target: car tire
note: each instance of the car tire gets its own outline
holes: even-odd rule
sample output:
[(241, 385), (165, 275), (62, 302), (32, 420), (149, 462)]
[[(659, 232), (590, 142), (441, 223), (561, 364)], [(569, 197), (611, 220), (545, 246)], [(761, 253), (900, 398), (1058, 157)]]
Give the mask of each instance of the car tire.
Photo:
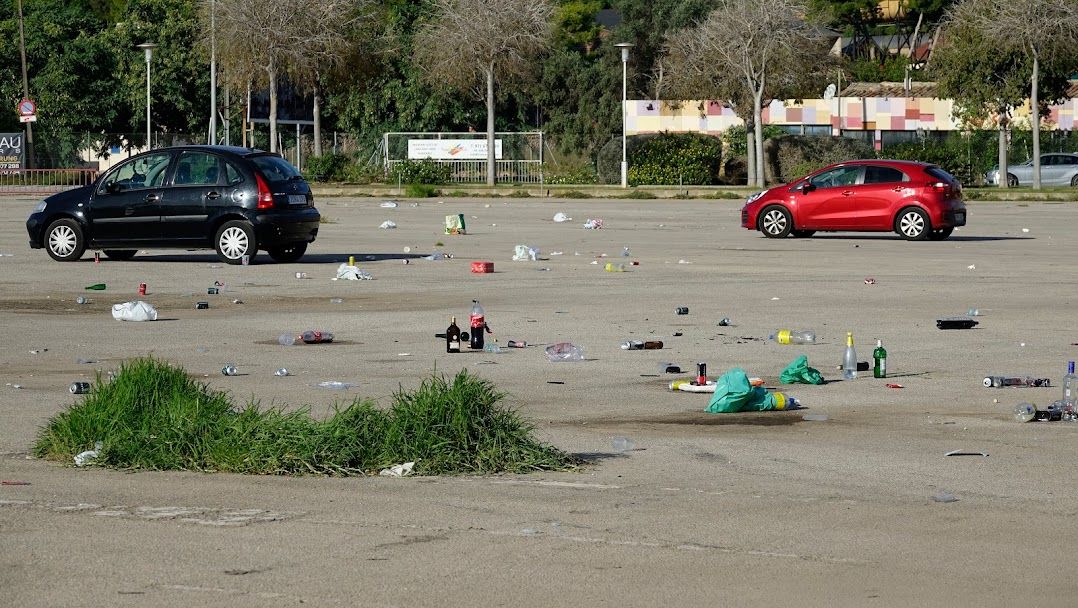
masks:
[(1078, 173), (1071, 178), (1070, 184), (1072, 188), (1073, 187), (1078, 188)]
[(1007, 181), (1008, 187), (1019, 187), (1019, 181), (1016, 176), (1012, 174), (1007, 174)]
[(122, 261), (126, 261), (132, 259), (137, 254), (138, 250), (104, 250), (104, 254), (111, 260)]
[(947, 239), (952, 233), (955, 227), (949, 227), (933, 230), (929, 234), (929, 240), (937, 241), (941, 241)]
[(758, 225), (759, 229), (767, 238), (786, 238), (790, 233), (793, 226), (792, 217), (787, 209), (778, 205), (773, 205), (763, 209), (760, 214)]
[(221, 225), (216, 234), (214, 242), (219, 259), (228, 264), (237, 265), (242, 264), (243, 256), (249, 256), (249, 262), (253, 261), (257, 251), (257, 244), (254, 229), (248, 221), (232, 220)]
[(307, 242), (300, 242), (286, 245), (267, 248), (267, 252), (272, 259), (279, 263), (290, 263), (298, 261), (305, 253), (308, 246)]
[(914, 207), (908, 207), (901, 210), (897, 215), (894, 222), (894, 231), (907, 240), (925, 240), (932, 233), (932, 229), (930, 221), (926, 213), (921, 209)]
[(792, 230), (791, 233), (795, 238), (807, 238), (811, 237), (815, 234), (816, 230)]
[(64, 218), (52, 222), (45, 232), (44, 245), (49, 255), (56, 261), (65, 262), (75, 261), (82, 257), (85, 250), (85, 239), (82, 228), (74, 219)]

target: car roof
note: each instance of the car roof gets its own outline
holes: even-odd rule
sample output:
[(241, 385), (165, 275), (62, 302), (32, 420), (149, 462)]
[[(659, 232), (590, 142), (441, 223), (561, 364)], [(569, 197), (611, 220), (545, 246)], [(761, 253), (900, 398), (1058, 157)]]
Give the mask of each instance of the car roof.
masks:
[(906, 166), (925, 167), (932, 166), (935, 164), (919, 161), (896, 159), (854, 159), (856, 160), (843, 161), (834, 164), (836, 165), (863, 164), (886, 164), (900, 166)]
[(243, 157), (267, 154), (273, 154), (260, 149), (235, 146), (213, 145), (181, 145), (179, 146), (173, 146), (151, 150), (151, 152), (172, 151), (204, 151), (220, 153)]

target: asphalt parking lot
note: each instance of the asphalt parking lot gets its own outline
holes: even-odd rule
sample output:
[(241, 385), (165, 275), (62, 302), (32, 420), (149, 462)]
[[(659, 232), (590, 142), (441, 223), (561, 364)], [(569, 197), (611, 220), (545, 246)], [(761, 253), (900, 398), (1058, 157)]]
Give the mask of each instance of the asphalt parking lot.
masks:
[[(985, 374), (1017, 373), (1061, 379), (1068, 360), (1078, 358), (1075, 203), (970, 203), (968, 225), (943, 242), (907, 242), (892, 234), (821, 234), (811, 239), (770, 240), (740, 227), (737, 201), (469, 199), (402, 201), (396, 209), (379, 208), (380, 199), (326, 199), (316, 202), (327, 221), (303, 261), (273, 265), (263, 253), (249, 267), (221, 265), (211, 251), (146, 250), (129, 262), (54, 263), (43, 250), (29, 250), (23, 225), (34, 199), (0, 199), (0, 317), (7, 342), (0, 352), (0, 479), (31, 484), (0, 486), (0, 584), (12, 605), (491, 605), (792, 605), (815, 606), (1072, 605), (1078, 585), (1066, 572), (1074, 561), (1077, 423), (1016, 423), (1009, 412), (1021, 400), (1043, 405), (1059, 398), (1060, 388), (986, 389), (980, 383)], [(428, 478), (283, 478), (82, 469), (27, 458), (38, 426), (73, 402), (67, 385), (147, 353), (175, 363), (242, 401), (311, 408), (317, 416), (358, 396), (385, 400), (433, 373), (451, 374), (464, 367), (496, 383), (546, 440), (591, 461), (579, 472), (508, 476)], [(712, 377), (737, 366), (777, 387), (779, 371), (801, 353), (829, 382), (781, 387), (805, 405), (799, 412), (704, 415), (707, 396), (670, 392), (657, 364), (668, 360), (688, 370), (705, 361)], [(526, 340), (529, 348), (449, 355), (434, 334), (466, 318), (472, 298), (480, 299), (498, 342)], [(877, 337), (889, 350), (890, 378), (843, 381), (838, 371), (847, 330), (854, 332), (860, 360), (869, 360)], [(135, 298), (155, 304), (161, 317), (153, 323), (114, 322), (110, 305)], [(306, 329), (329, 329), (338, 339), (331, 345), (280, 347), (277, 335)], [(769, 343), (766, 336), (781, 328), (816, 330), (819, 344), (803, 348)], [(541, 346), (565, 340), (584, 349), (583, 363), (549, 363)], [(935, 319), (963, 314), (973, 306), (983, 313), (973, 330), (940, 331)], [(337, 267), (352, 254), (374, 281), (332, 281)], [(464, 213), (468, 235), (443, 235), (444, 216)], [(618, 345), (630, 339), (663, 340), (663, 350), (624, 351)], [(511, 261), (519, 243), (540, 249), (538, 261)], [(471, 274), (473, 260), (494, 261), (494, 274)], [(326, 380), (356, 385), (342, 392), (317, 387)], [(624, 273), (604, 272), (606, 262), (631, 264)], [(616, 451), (613, 438), (629, 438), (633, 449)], [(584, 230), (588, 218), (603, 218), (602, 230)], [(422, 258), (435, 251), (454, 255), (440, 262)], [(239, 368), (239, 376), (220, 375), (228, 362)], [(957, 449), (989, 455), (946, 457)], [(107, 283), (106, 292), (84, 291), (93, 283)]]

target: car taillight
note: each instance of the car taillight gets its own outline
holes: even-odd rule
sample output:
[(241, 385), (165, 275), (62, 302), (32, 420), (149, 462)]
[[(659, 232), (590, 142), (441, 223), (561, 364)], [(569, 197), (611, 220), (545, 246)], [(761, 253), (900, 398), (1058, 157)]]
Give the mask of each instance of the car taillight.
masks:
[(258, 192), (257, 209), (270, 209), (274, 207), (274, 201), (272, 193), (264, 179), (259, 175), (256, 174), (256, 180)]
[(950, 184), (943, 182), (937, 182), (929, 184), (930, 189), (935, 192), (940, 193), (947, 195), (951, 193), (951, 188)]

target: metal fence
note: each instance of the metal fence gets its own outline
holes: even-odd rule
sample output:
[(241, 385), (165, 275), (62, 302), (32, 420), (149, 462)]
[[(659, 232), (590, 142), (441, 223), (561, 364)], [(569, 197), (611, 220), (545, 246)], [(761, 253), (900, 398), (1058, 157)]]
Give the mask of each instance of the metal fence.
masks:
[(0, 171), (0, 194), (7, 195), (29, 195), (50, 194), (87, 185), (92, 184), (98, 175), (98, 170), (94, 169), (22, 169)]
[[(543, 163), (543, 132), (497, 132), (494, 137), (500, 142), (502, 159), (495, 161), (495, 174), (497, 182), (508, 184), (544, 184)], [(386, 177), (392, 181), (395, 167), (401, 164), (420, 160), (409, 153), (410, 143), (419, 140), (464, 140), (485, 141), (487, 134), (475, 132), (452, 133), (410, 132), (391, 132), (383, 135), (383, 160)], [(484, 183), (487, 177), (486, 159), (455, 159), (436, 157), (428, 160), (449, 168), (449, 183)]]

